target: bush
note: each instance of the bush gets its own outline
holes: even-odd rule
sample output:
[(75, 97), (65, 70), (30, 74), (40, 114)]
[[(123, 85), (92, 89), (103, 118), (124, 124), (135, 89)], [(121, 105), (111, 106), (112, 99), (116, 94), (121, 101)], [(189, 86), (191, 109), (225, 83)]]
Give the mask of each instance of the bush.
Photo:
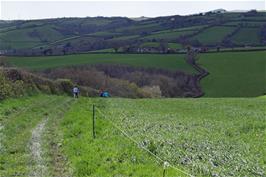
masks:
[(12, 95), (12, 87), (10, 83), (11, 82), (8, 82), (2, 72), (0, 72), (0, 100), (2, 100)]
[(18, 80), (12, 83), (12, 92), (13, 96), (22, 96), (26, 94), (26, 90), (24, 84), (25, 83), (21, 80)]
[(141, 89), (146, 93), (148, 93), (146, 94), (153, 98), (160, 98), (162, 96), (162, 92), (161, 91), (160, 86), (156, 85), (157, 86), (145, 86)]
[(69, 95), (73, 94), (72, 93), (72, 89), (74, 86), (73, 82), (71, 80), (67, 79), (58, 79), (57, 78), (56, 83), (59, 84), (60, 90), (61, 90)]

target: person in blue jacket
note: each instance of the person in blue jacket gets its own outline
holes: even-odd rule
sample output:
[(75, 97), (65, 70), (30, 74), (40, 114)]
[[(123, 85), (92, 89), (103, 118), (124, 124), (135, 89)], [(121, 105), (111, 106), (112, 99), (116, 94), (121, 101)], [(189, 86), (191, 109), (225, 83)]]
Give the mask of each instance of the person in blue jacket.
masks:
[(100, 93), (100, 97), (106, 97), (104, 98), (110, 97), (110, 95), (108, 91), (104, 91)]

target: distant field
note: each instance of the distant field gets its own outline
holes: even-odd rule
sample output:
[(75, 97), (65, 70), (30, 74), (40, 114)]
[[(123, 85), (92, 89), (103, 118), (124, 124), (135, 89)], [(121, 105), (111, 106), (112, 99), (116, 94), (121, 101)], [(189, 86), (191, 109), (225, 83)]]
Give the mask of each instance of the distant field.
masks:
[[(164, 40), (170, 42), (177, 42), (176, 39), (183, 35), (189, 35), (198, 32), (197, 35), (189, 37), (189, 39), (185, 39), (189, 45), (194, 45), (197, 39), (203, 45), (219, 45), (229, 33), (230, 34), (241, 25), (241, 30), (237, 31), (233, 40), (236, 48), (240, 44), (258, 46), (264, 45), (261, 39), (262, 34), (257, 35), (260, 32), (262, 25), (266, 24), (266, 12), (260, 12), (250, 16), (243, 13), (230, 12), (222, 14), (213, 14), (198, 16), (191, 15), (185, 16), (170, 16), (155, 18), (151, 18), (141, 21), (135, 21), (131, 19), (122, 17), (113, 17), (109, 18), (105, 17), (68, 18), (34, 20), (16, 21), (0, 21), (0, 50), (15, 49), (27, 49), (43, 47), (43, 51), (47, 48), (60, 48), (67, 43), (71, 43), (74, 48), (80, 48), (83, 52), (95, 50), (103, 48), (110, 48), (116, 45), (130, 45), (134, 43), (140, 44), (144, 42), (149, 42), (153, 39), (157, 41)], [(222, 19), (222, 23), (217, 24), (217, 18)], [(88, 43), (93, 43), (94, 47), (88, 46)], [(210, 27), (202, 31), (204, 27)], [(254, 28), (248, 30), (244, 28)]]
[(191, 31), (189, 30), (187, 31), (172, 31), (159, 33), (153, 34), (143, 37), (143, 39), (176, 39), (181, 36), (184, 35), (186, 35), (194, 33), (196, 31), (191, 30)]
[[(200, 58), (199, 63), (211, 73), (201, 81), (201, 84), (205, 93), (205, 96), (210, 97), (225, 97), (256, 96), (263, 95), (266, 91), (266, 75), (265, 71), (266, 61), (266, 51), (260, 51), (256, 52), (236, 52), (218, 53), (200, 54)], [(43, 57), (8, 57), (7, 60), (10, 64), (20, 67), (36, 70), (41, 70), (50, 68), (70, 66), (72, 65), (95, 64), (122, 64), (140, 67), (146, 67), (159, 68), (172, 70), (181, 70), (190, 73), (196, 73), (196, 71), (189, 65), (184, 60), (185, 55), (175, 54), (168, 55), (152, 54), (82, 54), (78, 55), (57, 56)], [(108, 51), (112, 51), (109, 48)]]
[[(147, 42), (143, 43), (139, 46), (142, 47), (159, 47), (160, 45), (160, 43), (158, 42)], [(181, 49), (182, 47), (182, 45), (177, 43), (167, 43), (168, 47), (172, 49)]]
[(104, 49), (92, 51), (89, 52), (96, 53), (100, 53), (104, 52), (115, 53), (115, 50), (112, 48), (106, 48), (108, 49)]
[(141, 67), (147, 67), (160, 68), (172, 70), (181, 70), (190, 73), (194, 73), (195, 71), (191, 66), (186, 63), (184, 59), (186, 55), (177, 55), (173, 54), (169, 55), (151, 54), (81, 54), (77, 55), (58, 56), (42, 57), (8, 57), (7, 60), (10, 64), (20, 67), (37, 70), (59, 67), (69, 66), (73, 65), (94, 64), (106, 64), (104, 63), (113, 64), (123, 64)]
[(227, 25), (237, 25), (235, 26), (240, 25), (252, 27), (255, 27), (264, 25), (266, 22), (260, 21), (233, 21), (235, 22), (229, 22), (224, 24)]
[(27, 48), (31, 48), (37, 45), (41, 46), (44, 44), (42, 43), (37, 42), (33, 41), (24, 42), (26, 41), (19, 42), (17, 41), (15, 42), (11, 41), (7, 41), (0, 39), (0, 49), (2, 49), (7, 48), (12, 46), (16, 46), (17, 49)]
[(86, 35), (93, 36), (103, 36), (101, 37), (109, 36), (113, 36), (122, 35), (120, 33), (116, 33), (103, 31), (98, 31), (100, 32), (90, 33)]
[(260, 44), (260, 29), (256, 28), (241, 28), (239, 32), (235, 35), (232, 37), (232, 41), (238, 44), (247, 45), (256, 45)]
[(143, 43), (139, 46), (142, 47), (159, 47), (160, 45), (160, 43), (158, 42), (147, 42)]
[(165, 30), (163, 30), (156, 32), (151, 33), (153, 34), (166, 33), (171, 32), (175, 32), (190, 31), (196, 31), (202, 28), (208, 26), (206, 25), (197, 25), (199, 26), (194, 26), (181, 28), (177, 28)]
[(139, 37), (139, 35), (130, 35), (128, 36), (114, 37), (114, 38), (107, 40), (110, 41), (117, 41), (121, 40), (121, 41), (125, 40), (129, 40), (134, 39)]
[(266, 51), (259, 52), (240, 52), (232, 53), (234, 52), (227, 53), (205, 54), (200, 57), (199, 63), (210, 72), (210, 74), (200, 82), (202, 86), (206, 97), (223, 97), (244, 96), (249, 97), (262, 95), (266, 93)]
[(230, 34), (235, 28), (236, 27), (231, 27), (215, 26), (216, 27), (212, 27), (205, 30), (192, 38), (190, 39), (195, 40), (197, 40), (202, 43), (205, 44), (213, 44), (213, 45), (218, 43), (222, 42), (222, 41), (226, 35)]
[(183, 47), (181, 44), (177, 43), (168, 43), (168, 47), (172, 49), (182, 49)]
[(47, 25), (45, 26), (30, 28), (19, 29), (12, 31), (13, 30), (6, 32), (0, 32), (0, 39), (2, 39), (3, 43), (1, 42), (3, 44), (0, 44), (0, 49), (6, 47), (4, 46), (8, 46), (12, 48), (29, 48), (33, 47), (37, 45), (45, 44), (47, 42), (57, 40), (63, 38), (63, 35), (58, 32), (54, 29), (52, 25)]
[(137, 33), (147, 31), (152, 31), (161, 30), (164, 28), (158, 24), (154, 23), (152, 23), (150, 24), (137, 25), (135, 26), (123, 27), (116, 30), (116, 32), (126, 32)]

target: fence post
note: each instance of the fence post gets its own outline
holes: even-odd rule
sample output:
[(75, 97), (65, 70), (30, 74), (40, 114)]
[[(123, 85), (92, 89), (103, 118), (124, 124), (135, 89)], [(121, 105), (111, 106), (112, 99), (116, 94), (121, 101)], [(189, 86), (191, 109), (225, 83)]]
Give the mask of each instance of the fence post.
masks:
[(93, 118), (92, 122), (93, 121), (92, 125), (93, 127), (92, 126), (93, 130), (92, 128), (93, 133), (92, 131), (93, 135), (93, 139), (97, 138), (96, 137), (95, 132), (95, 106), (93, 103), (93, 113), (92, 120)]
[(166, 169), (169, 167), (169, 163), (165, 161), (163, 164), (163, 177), (165, 177), (166, 173)]

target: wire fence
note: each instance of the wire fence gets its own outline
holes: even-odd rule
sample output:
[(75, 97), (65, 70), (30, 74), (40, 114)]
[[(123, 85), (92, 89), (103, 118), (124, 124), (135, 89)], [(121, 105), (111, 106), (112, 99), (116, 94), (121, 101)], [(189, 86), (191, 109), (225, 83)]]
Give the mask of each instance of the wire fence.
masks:
[[(104, 120), (106, 120), (115, 128), (123, 135), (132, 142), (138, 147), (139, 147), (143, 150), (149, 154), (154, 157), (157, 162), (163, 164), (163, 167), (165, 171), (167, 168), (171, 168), (178, 172), (188, 176), (190, 177), (194, 177), (193, 175), (189, 173), (184, 170), (178, 168), (173, 165), (168, 161), (158, 156), (152, 152), (147, 148), (143, 146), (139, 146), (139, 144), (136, 140), (126, 133), (126, 131), (124, 130), (109, 119), (108, 118), (99, 108), (95, 106), (95, 111), (97, 110), (98, 113), (102, 116), (103, 116)], [(125, 113), (124, 116), (126, 116)], [(95, 113), (94, 114), (95, 116)]]

